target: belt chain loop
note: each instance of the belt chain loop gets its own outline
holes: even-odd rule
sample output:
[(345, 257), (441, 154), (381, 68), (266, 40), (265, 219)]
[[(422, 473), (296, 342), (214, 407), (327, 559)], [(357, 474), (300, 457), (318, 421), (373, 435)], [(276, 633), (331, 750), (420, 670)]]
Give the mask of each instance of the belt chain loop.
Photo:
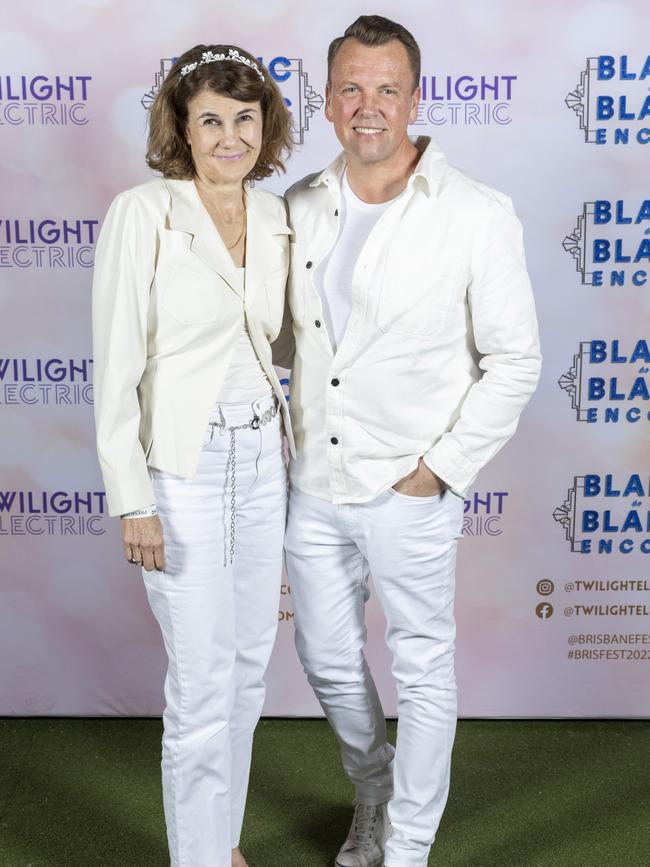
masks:
[[(249, 429), (256, 430), (270, 422), (278, 413), (278, 404), (276, 400), (271, 408), (266, 410), (259, 416), (256, 412), (250, 421), (242, 425), (225, 427), (226, 422), (220, 407), (220, 423), (210, 423), (213, 435), (215, 426), (222, 432), (227, 429), (229, 433), (229, 447), (226, 465), (226, 490), (230, 480), (230, 530), (229, 547), (230, 565), (234, 561), (236, 526), (236, 431)], [(227, 567), (228, 559), (228, 553), (224, 544), (224, 556), (223, 565)]]
[(231, 475), (231, 494), (230, 539), (230, 563), (232, 564), (234, 556), (235, 540), (236, 504), (236, 439), (235, 428), (230, 427), (230, 437), (229, 456)]

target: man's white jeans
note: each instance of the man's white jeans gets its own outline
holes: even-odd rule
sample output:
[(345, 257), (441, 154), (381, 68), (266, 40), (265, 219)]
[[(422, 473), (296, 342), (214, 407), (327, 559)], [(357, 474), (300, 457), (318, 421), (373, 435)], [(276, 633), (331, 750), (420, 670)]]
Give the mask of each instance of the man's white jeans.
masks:
[[(386, 867), (424, 867), (448, 796), (451, 755), (456, 723), (456, 689), (453, 660), (455, 629), (453, 609), (456, 547), (462, 529), (463, 500), (448, 491), (442, 496), (419, 498), (388, 491), (368, 503), (336, 505), (292, 488), (285, 545), (288, 574), (292, 589), (298, 652), (309, 680), (340, 742), (343, 767), (354, 785), (357, 799), (371, 805), (389, 801), (388, 812), (392, 827), (385, 858)], [(368, 597), (367, 579), (370, 572), (387, 621), (386, 641), (391, 650), (398, 697), (398, 730), (395, 756), (387, 743), (384, 714), (363, 652), (366, 636), (363, 607)]]
[[(236, 514), (234, 559), (230, 564), (231, 514), (231, 485), (226, 483), (226, 466), (230, 439), (228, 431), (209, 427), (196, 478), (186, 479), (156, 470), (151, 471), (156, 500), (164, 530), (166, 565), (165, 572), (143, 572), (150, 603), (161, 629), (170, 664), (166, 678), (162, 769), (164, 805), (172, 867), (231, 867), (231, 848), (238, 845), (246, 799), (253, 732), (261, 712), (265, 692), (263, 680), (277, 629), (286, 503), (286, 474), (279, 413), (266, 426), (236, 432)], [(250, 404), (239, 406), (221, 406), (227, 426), (244, 424), (253, 417)], [(271, 398), (255, 405), (259, 414), (273, 405)], [(211, 420), (224, 421), (218, 410)], [(224, 568), (224, 544), (227, 564)]]

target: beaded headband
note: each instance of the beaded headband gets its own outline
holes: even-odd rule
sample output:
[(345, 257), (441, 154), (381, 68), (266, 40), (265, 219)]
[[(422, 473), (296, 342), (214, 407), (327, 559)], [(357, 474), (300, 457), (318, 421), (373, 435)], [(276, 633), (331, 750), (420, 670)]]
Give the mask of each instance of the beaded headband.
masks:
[(220, 61), (232, 61), (242, 63), (250, 67), (258, 74), (262, 81), (264, 81), (264, 76), (256, 63), (244, 56), (237, 49), (229, 49), (227, 54), (220, 53), (216, 54), (211, 51), (203, 52), (201, 60), (183, 66), (180, 71), (180, 77), (183, 77), (194, 70), (200, 65)]

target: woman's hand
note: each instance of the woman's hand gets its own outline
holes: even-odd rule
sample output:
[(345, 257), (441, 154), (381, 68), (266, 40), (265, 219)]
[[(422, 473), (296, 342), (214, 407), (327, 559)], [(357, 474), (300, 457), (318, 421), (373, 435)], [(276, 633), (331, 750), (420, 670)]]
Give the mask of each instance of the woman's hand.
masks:
[(145, 570), (150, 571), (154, 570), (163, 571), (165, 564), (163, 529), (160, 519), (157, 515), (152, 517), (122, 518), (122, 528), (124, 552), (127, 562), (142, 566)]

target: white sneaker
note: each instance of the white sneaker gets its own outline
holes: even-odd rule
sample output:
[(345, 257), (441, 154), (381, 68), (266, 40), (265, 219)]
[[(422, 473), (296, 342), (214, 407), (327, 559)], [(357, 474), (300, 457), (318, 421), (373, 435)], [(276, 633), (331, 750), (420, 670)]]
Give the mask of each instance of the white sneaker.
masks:
[(385, 844), (391, 829), (387, 814), (387, 803), (375, 806), (357, 802), (349, 833), (336, 858), (336, 867), (379, 867), (383, 864)]

